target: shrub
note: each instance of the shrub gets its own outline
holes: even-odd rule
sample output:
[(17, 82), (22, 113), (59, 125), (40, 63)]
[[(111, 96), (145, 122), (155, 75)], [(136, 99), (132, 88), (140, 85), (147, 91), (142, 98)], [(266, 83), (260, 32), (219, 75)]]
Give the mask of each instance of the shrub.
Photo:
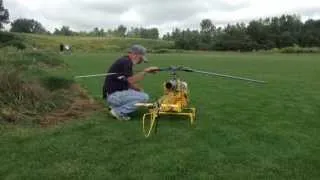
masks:
[(31, 60), (38, 63), (42, 63), (51, 66), (58, 66), (63, 64), (64, 63), (60, 55), (57, 53), (52, 52), (48, 51), (28, 51), (23, 54), (25, 59), (27, 60)]
[(15, 69), (2, 68), (0, 71), (0, 79), (1, 83), (0, 92), (0, 101), (1, 117), (7, 121), (14, 122), (21, 120), (28, 114), (34, 114), (37, 112), (45, 111), (54, 107), (52, 104), (48, 103), (50, 98), (49, 93), (42, 87), (38, 84), (31, 81), (28, 81), (23, 78), (23, 73)]
[(1, 32), (0, 30), (0, 48), (7, 47), (5, 46), (10, 46), (15, 47), (20, 50), (26, 49), (26, 44), (24, 43), (24, 39), (15, 35), (15, 34), (7, 32)]
[(0, 89), (0, 121), (6, 121), (17, 123), (22, 121), (25, 122), (30, 122), (39, 119), (44, 114), (52, 111), (57, 108), (67, 106), (70, 101), (70, 93), (66, 92), (66, 88), (70, 87), (73, 81), (49, 75), (44, 69), (37, 66), (38, 62), (50, 64), (60, 64), (61, 62), (59, 58), (50, 56), (50, 53), (40, 52), (22, 52), (11, 48), (2, 49), (3, 54), (0, 59), (0, 80), (1, 84)]
[(0, 70), (0, 80), (1, 84), (0, 89), (0, 119), (1, 119), (7, 122), (19, 123), (22, 122), (31, 122), (40, 120), (43, 115), (52, 111), (59, 108), (64, 108), (68, 106), (72, 101), (72, 97), (75, 92), (68, 91), (73, 81), (53, 76), (49, 76), (41, 78), (37, 77), (32, 78), (26, 77), (24, 72), (14, 67), (9, 68), (7, 67), (2, 67)]
[(151, 53), (156, 53), (160, 54), (164, 53), (168, 53), (172, 52), (168, 49), (154, 49), (156, 50), (151, 50)]
[(295, 46), (283, 48), (279, 51), (282, 53), (320, 53), (320, 48), (315, 48), (317, 47), (311, 48), (304, 48), (297, 45), (293, 45)]
[(11, 40), (13, 41), (9, 41), (3, 45), (6, 46), (11, 46), (15, 47), (20, 50), (22, 50), (26, 49), (26, 45), (20, 40)]
[(4, 32), (0, 31), (0, 43), (5, 43), (10, 41), (20, 39), (12, 33), (6, 32)]
[(70, 87), (74, 82), (74, 80), (65, 78), (63, 77), (52, 76), (49, 76), (41, 78), (41, 82), (43, 86), (47, 88), (48, 90), (52, 91), (60, 89), (65, 89), (70, 88)]

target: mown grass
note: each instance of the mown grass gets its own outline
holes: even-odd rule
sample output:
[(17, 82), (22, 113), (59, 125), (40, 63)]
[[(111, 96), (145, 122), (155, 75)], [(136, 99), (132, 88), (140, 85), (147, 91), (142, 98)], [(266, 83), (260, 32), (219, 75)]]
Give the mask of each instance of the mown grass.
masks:
[[(319, 55), (270, 55), (230, 53), (196, 53), (192, 54), (154, 54), (149, 56), (151, 63), (142, 65), (134, 70), (138, 70), (150, 65), (164, 66), (173, 65), (182, 65), (205, 70), (236, 75), (268, 81), (268, 84), (260, 85), (247, 82), (187, 73), (181, 73), (182, 78), (186, 79), (190, 86), (192, 106), (197, 108), (197, 124), (195, 128), (191, 128), (185, 119), (163, 117), (159, 119), (159, 132), (147, 139), (143, 136), (141, 118), (142, 110), (135, 114), (133, 121), (127, 122), (120, 122), (113, 119), (106, 113), (98, 113), (91, 117), (77, 121), (70, 122), (46, 129), (31, 129), (7, 126), (2, 127), (0, 143), (0, 179), (7, 179), (196, 179), (319, 179), (320, 155), (319, 121), (320, 117), (320, 85), (319, 81), (320, 69)], [(103, 73), (120, 53), (104, 54), (93, 54), (80, 53), (64, 58), (73, 69), (64, 76)], [(168, 78), (168, 74), (162, 73), (155, 75), (148, 75), (143, 83), (144, 88), (154, 100), (162, 94), (162, 82)], [(102, 76), (77, 80), (97, 98), (101, 98)]]

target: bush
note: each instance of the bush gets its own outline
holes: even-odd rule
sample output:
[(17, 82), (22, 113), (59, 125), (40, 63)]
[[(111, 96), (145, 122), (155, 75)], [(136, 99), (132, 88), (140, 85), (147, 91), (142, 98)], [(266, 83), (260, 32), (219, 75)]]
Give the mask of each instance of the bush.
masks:
[(158, 49), (154, 50), (151, 50), (151, 53), (156, 53), (160, 54), (164, 53), (168, 53), (173, 52), (171, 50), (167, 49)]
[(152, 49), (154, 50), (150, 50), (147, 52), (152, 53), (158, 54), (171, 53), (181, 53), (190, 52), (191, 50), (176, 49)]
[(11, 46), (15, 47), (20, 50), (22, 50), (26, 49), (26, 45), (20, 40), (12, 40), (7, 42), (3, 45), (6, 46)]
[(0, 115), (4, 120), (12, 122), (16, 122), (22, 120), (31, 114), (37, 114), (43, 112), (49, 111), (55, 107), (53, 99), (54, 100), (46, 89), (42, 87), (37, 83), (23, 78), (24, 77), (22, 72), (15, 69), (2, 68), (0, 71), (0, 79), (1, 83), (0, 92), (0, 108), (1, 110)]
[(0, 43), (4, 43), (14, 40), (22, 40), (20, 39), (12, 33), (6, 32), (4, 32), (0, 31)]
[(42, 63), (51, 66), (58, 66), (64, 64), (64, 63), (60, 55), (57, 53), (52, 52), (48, 51), (28, 51), (23, 53), (24, 59), (25, 60), (30, 61), (30, 60), (35, 62), (38, 63)]
[(317, 47), (311, 48), (304, 48), (297, 45), (292, 46), (294, 47), (289, 47), (283, 48), (279, 51), (282, 53), (320, 53), (320, 48), (315, 48)]
[(22, 121), (27, 122), (40, 119), (42, 115), (59, 108), (67, 106), (70, 101), (71, 103), (70, 93), (66, 89), (70, 87), (73, 81), (59, 77), (52, 76), (41, 67), (37, 65), (39, 62), (56, 65), (62, 63), (61, 59), (51, 55), (50, 53), (40, 52), (26, 52), (16, 51), (18, 49), (6, 48), (1, 50), (3, 54), (0, 59), (0, 80), (1, 84), (0, 89), (0, 121), (11, 122), (17, 123)]
[(56, 122), (58, 118), (70, 118), (76, 116), (78, 116), (89, 109), (96, 108), (92, 104), (91, 100), (84, 95), (88, 95), (80, 89), (82, 88), (75, 86), (74, 80), (61, 77), (50, 75), (48, 68), (57, 67), (65, 65), (59, 53), (57, 53), (48, 51), (20, 50), (25, 48), (23, 41), (20, 41), (11, 34), (4, 35), (0, 33), (0, 37), (4, 37), (0, 43), (3, 48), (0, 49), (0, 80), (1, 84), (0, 89), (0, 123), (5, 123), (9, 122), (19, 124), (23, 123), (32, 124), (36, 123), (41, 125), (52, 122)]
[(10, 46), (15, 47), (20, 50), (26, 49), (26, 44), (24, 44), (24, 39), (15, 35), (15, 34), (7, 32), (1, 32), (0, 30), (0, 48), (7, 47), (5, 46)]
[(60, 89), (65, 89), (70, 88), (70, 87), (74, 82), (74, 80), (65, 78), (64, 77), (48, 76), (46, 77), (41, 78), (41, 82), (43, 86), (47, 88), (48, 90), (52, 91)]

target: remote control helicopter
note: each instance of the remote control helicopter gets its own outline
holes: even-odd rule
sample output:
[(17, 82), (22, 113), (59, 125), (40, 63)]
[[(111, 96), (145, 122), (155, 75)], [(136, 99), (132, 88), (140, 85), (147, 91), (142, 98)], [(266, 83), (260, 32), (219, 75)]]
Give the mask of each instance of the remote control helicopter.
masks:
[[(142, 127), (145, 137), (149, 137), (153, 129), (157, 130), (158, 118), (162, 115), (169, 115), (186, 116), (190, 122), (191, 127), (195, 124), (196, 116), (196, 107), (190, 107), (190, 90), (187, 82), (178, 76), (178, 72), (182, 72), (197, 73), (216, 76), (235, 79), (240, 80), (248, 81), (258, 83), (267, 83), (264, 81), (250, 79), (237, 76), (233, 76), (224, 74), (220, 74), (216, 73), (193, 69), (188, 67), (180, 66), (169, 66), (171, 67), (161, 68), (155, 71), (162, 72), (168, 72), (171, 74), (171, 78), (163, 82), (163, 93), (161, 97), (154, 102), (150, 103), (136, 103), (135, 106), (147, 108), (148, 112), (144, 113), (142, 119)], [(99, 74), (82, 76), (78, 76), (75, 78), (91, 77), (98, 76), (113, 75), (117, 73), (108, 73), (106, 74)]]
[[(142, 118), (142, 122), (143, 130), (145, 137), (149, 137), (153, 129), (157, 130), (157, 118), (162, 115), (171, 115), (186, 116), (190, 122), (190, 126), (194, 125), (196, 117), (196, 107), (189, 107), (190, 101), (190, 91), (188, 87), (188, 83), (184, 80), (179, 77), (177, 71), (187, 72), (198, 73), (223, 77), (254, 82), (259, 83), (267, 83), (263, 81), (234, 76), (209, 72), (193, 69), (188, 67), (180, 66), (171, 66), (167, 68), (161, 68), (157, 71), (166, 71), (170, 73), (172, 77), (163, 83), (163, 94), (156, 102), (152, 103), (140, 103), (134, 104), (139, 107), (144, 107), (148, 108), (149, 112), (145, 113)], [(148, 125), (147, 121), (149, 121), (149, 125)]]

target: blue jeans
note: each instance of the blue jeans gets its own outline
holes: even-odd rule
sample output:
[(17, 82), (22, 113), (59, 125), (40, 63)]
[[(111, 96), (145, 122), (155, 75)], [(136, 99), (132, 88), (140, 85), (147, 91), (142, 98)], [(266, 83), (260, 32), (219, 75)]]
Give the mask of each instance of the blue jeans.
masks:
[(110, 95), (108, 95), (107, 100), (107, 102), (111, 108), (115, 111), (124, 115), (126, 115), (133, 112), (137, 110), (137, 107), (134, 105), (137, 103), (144, 103), (148, 101), (149, 101), (149, 95), (143, 92), (141, 92), (131, 89), (128, 90), (115, 92)]

